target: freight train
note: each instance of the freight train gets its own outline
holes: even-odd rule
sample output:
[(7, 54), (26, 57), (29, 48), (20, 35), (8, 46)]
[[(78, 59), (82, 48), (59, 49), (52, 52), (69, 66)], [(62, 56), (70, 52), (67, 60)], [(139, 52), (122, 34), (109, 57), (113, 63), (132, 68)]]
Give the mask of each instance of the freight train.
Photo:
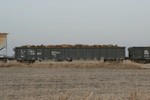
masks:
[(141, 63), (149, 63), (150, 61), (150, 47), (132, 47), (128, 48), (128, 53), (129, 57), (126, 57), (126, 47), (122, 47), (115, 45), (55, 45), (43, 46), (45, 45), (38, 46), (32, 45), (34, 46), (25, 46), (17, 47), (14, 49), (15, 53), (15, 59), (20, 62), (25, 62), (32, 63), (36, 61), (53, 60), (58, 61), (62, 61), (67, 60), (65, 61), (80, 60), (97, 60), (110, 61), (110, 62), (114, 61), (121, 62), (126, 59), (127, 59)]

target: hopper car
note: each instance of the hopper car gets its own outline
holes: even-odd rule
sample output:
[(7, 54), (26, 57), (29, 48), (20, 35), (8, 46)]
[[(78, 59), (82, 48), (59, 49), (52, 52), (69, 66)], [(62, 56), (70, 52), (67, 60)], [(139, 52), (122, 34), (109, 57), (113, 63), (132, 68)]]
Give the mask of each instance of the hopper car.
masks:
[(108, 47), (92, 46), (64, 46), (66, 47), (58, 46), (52, 46), (48, 47), (44, 46), (24, 46), (20, 47), (16, 47), (14, 50), (15, 52), (15, 59), (20, 62), (27, 62), (32, 63), (36, 61), (50, 60), (61, 61), (68, 60), (66, 61), (79, 60), (96, 60), (113, 61), (123, 61), (125, 58), (125, 47), (112, 46)]

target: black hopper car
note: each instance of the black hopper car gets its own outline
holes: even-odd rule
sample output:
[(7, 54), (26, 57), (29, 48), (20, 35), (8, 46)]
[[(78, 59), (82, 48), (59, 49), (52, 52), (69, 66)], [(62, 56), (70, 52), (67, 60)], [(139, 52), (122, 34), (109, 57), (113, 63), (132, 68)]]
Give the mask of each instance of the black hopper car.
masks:
[(111, 46), (91, 45), (93, 46), (83, 45), (53, 45), (49, 46), (27, 46), (17, 47), (14, 49), (15, 53), (15, 59), (18, 61), (23, 62), (27, 62), (32, 63), (36, 61), (51, 60), (60, 61), (64, 61), (64, 60), (68, 61), (77, 60), (96, 60), (113, 61), (123, 61), (125, 58), (125, 47)]
[(150, 47), (131, 47), (129, 48), (128, 49), (129, 59), (135, 62), (142, 63), (150, 63)]

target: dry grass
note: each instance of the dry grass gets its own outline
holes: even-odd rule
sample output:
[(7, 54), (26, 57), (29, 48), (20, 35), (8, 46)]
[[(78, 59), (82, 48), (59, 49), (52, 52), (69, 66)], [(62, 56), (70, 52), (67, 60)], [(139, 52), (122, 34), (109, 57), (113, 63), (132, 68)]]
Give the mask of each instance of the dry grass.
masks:
[(150, 98), (149, 94), (142, 93), (138, 92), (134, 92), (127, 94), (118, 95), (112, 94), (103, 94), (95, 95), (91, 92), (92, 93), (88, 92), (86, 93), (82, 96), (80, 97), (72, 98), (69, 93), (60, 94), (60, 97), (59, 95), (57, 100), (78, 100), (76, 99), (81, 100), (150, 100)]
[(0, 100), (150, 100), (150, 89), (149, 85), (150, 81), (150, 74), (149, 70), (145, 69), (141, 70), (133, 69), (129, 70), (123, 69), (110, 69), (112, 70), (101, 68), (92, 68), (94, 69), (88, 68), (83, 69), (81, 68), (52, 68), (44, 67), (46, 68), (38, 67), (14, 67), (6, 68), (8, 67), (3, 67), (0, 71)]
[[(40, 100), (150, 100), (150, 98), (149, 94), (139, 93), (135, 92), (127, 94), (118, 95), (112, 94), (101, 94), (97, 95), (99, 94), (96, 95), (91, 92), (92, 93), (88, 92), (86, 93), (82, 96), (71, 96), (71, 94), (69, 93), (63, 93), (51, 96), (47, 97), (49, 98), (42, 96), (41, 95)], [(36, 100), (40, 97), (26, 97), (26, 99), (24, 98), (21, 99), (25, 100)], [(3, 100), (11, 100), (6, 97), (7, 98)]]
[(65, 62), (66, 61), (62, 62), (46, 61), (42, 62), (38, 62), (31, 64), (20, 63), (15, 61), (10, 61), (6, 63), (4, 63), (0, 62), (0, 67), (44, 67), (55, 68), (53, 67), (58, 68), (67, 68), (65, 67), (70, 68), (111, 68), (109, 69), (113, 68), (126, 69), (140, 69), (142, 68), (141, 64), (136, 63), (129, 61), (119, 62), (121, 63), (113, 62), (109, 62), (93, 61), (81, 61)]
[(0, 67), (27, 67), (29, 65), (22, 63), (20, 63), (16, 61), (8, 61), (7, 63), (3, 62), (0, 62)]

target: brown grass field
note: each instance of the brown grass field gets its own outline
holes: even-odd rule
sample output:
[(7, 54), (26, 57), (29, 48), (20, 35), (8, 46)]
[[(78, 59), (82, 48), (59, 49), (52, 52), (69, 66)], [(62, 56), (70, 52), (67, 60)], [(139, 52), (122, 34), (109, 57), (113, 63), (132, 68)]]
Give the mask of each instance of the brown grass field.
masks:
[(145, 68), (140, 64), (129, 61), (119, 62), (121, 63), (115, 62), (111, 62), (113, 63), (109, 62), (93, 61), (81, 61), (65, 62), (66, 61), (62, 62), (49, 61), (39, 62), (38, 62), (31, 64), (20, 63), (15, 61), (10, 61), (7, 63), (0, 63), (0, 67), (41, 67), (56, 68), (85, 68), (83, 67), (88, 68), (107, 68), (112, 69), (116, 68), (121, 69), (140, 69)]
[(149, 64), (139, 64), (128, 61), (121, 63), (106, 63), (95, 61), (84, 61), (62, 62), (38, 62), (29, 65), (20, 63), (14, 62), (2, 63), (0, 65), (0, 100), (150, 100), (150, 75)]

